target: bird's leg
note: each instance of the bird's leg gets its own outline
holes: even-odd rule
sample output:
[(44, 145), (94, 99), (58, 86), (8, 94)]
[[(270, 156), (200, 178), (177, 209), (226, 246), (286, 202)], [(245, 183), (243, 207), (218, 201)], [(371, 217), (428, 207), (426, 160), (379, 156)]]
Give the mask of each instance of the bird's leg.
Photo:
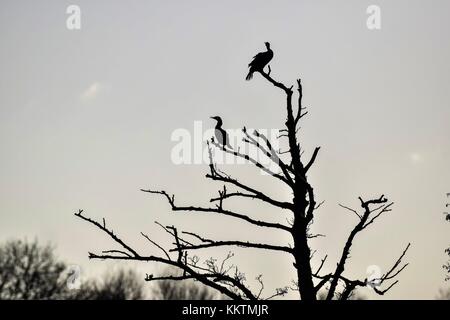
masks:
[(270, 75), (271, 71), (271, 68), (269, 64), (268, 67), (268, 73), (266, 74)]

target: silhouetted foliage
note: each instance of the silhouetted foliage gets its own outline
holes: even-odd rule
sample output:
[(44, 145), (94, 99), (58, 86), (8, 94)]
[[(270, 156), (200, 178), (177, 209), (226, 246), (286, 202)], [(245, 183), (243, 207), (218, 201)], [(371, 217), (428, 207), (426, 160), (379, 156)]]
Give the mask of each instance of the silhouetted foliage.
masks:
[(143, 284), (143, 279), (138, 276), (137, 273), (132, 270), (124, 270), (123, 269), (109, 273), (99, 280), (94, 280), (90, 279), (84, 282), (79, 289), (73, 291), (73, 295), (69, 298), (80, 300), (141, 300), (147, 298), (145, 292)]
[(439, 292), (438, 296), (435, 298), (438, 300), (450, 300), (450, 288), (446, 288), (448, 289), (440, 289)]
[[(355, 290), (344, 300), (366, 300), (366, 298), (362, 295), (356, 290)], [(320, 292), (319, 292), (317, 296), (317, 300), (327, 300), (328, 292), (329, 291), (325, 290)], [(337, 296), (333, 299), (340, 300), (341, 300), (341, 297), (339, 295), (335, 295)]]
[[(160, 277), (148, 275), (146, 281), (178, 281), (195, 280), (217, 291), (231, 299), (242, 300), (268, 299), (284, 295), (290, 290), (297, 290), (302, 300), (317, 300), (318, 292), (327, 286), (326, 300), (339, 299), (345, 300), (351, 298), (356, 288), (368, 286), (370, 279), (352, 279), (344, 274), (354, 242), (361, 232), (371, 225), (382, 215), (391, 211), (393, 204), (383, 195), (368, 200), (358, 196), (359, 211), (343, 205), (340, 206), (355, 216), (356, 222), (345, 242), (337, 262), (331, 264), (331, 272), (323, 273), (323, 267), (329, 255), (325, 254), (319, 266), (314, 269), (311, 261), (313, 253), (309, 239), (324, 235), (310, 232), (317, 210), (323, 202), (318, 202), (308, 176), (321, 149), (317, 146), (307, 159), (298, 135), (302, 120), (307, 113), (302, 105), (303, 91), (301, 80), (297, 79), (297, 98), (294, 102), (294, 86), (288, 86), (272, 78), (270, 65), (267, 73), (263, 69), (272, 58), (273, 52), (267, 43), (267, 52), (256, 56), (261, 58), (251, 63), (247, 80), (251, 79), (254, 73), (258, 73), (284, 95), (286, 122), (277, 139), (285, 139), (289, 149), (283, 152), (275, 148), (273, 143), (262, 133), (257, 130), (250, 132), (244, 127), (242, 131), (242, 140), (248, 148), (240, 148), (225, 144), (226, 132), (220, 130), (219, 141), (211, 140), (207, 142), (209, 155), (209, 171), (206, 175), (207, 179), (225, 184), (218, 192), (218, 196), (209, 199), (211, 205), (203, 206), (189, 205), (178, 205), (175, 200), (175, 196), (163, 190), (141, 189), (146, 193), (163, 197), (169, 205), (172, 211), (218, 214), (265, 230), (268, 242), (272, 238), (270, 232), (283, 232), (288, 234), (292, 240), (284, 245), (274, 245), (269, 242), (262, 243), (247, 241), (210, 239), (193, 232), (183, 231), (174, 226), (164, 226), (158, 223), (162, 230), (172, 237), (173, 247), (167, 249), (142, 232), (143, 237), (161, 253), (157, 255), (143, 255), (134, 249), (115, 233), (106, 223), (92, 220), (80, 210), (75, 215), (108, 235), (121, 248), (103, 251), (99, 254), (89, 252), (89, 258), (93, 259), (132, 260), (158, 263), (177, 268), (180, 274)], [(193, 252), (204, 249), (224, 247), (225, 246), (258, 249), (286, 254), (292, 258), (296, 276), (293, 281), (294, 285), (286, 285), (276, 289), (272, 294), (263, 294), (264, 286), (261, 276), (255, 277), (261, 286), (254, 291), (247, 283), (245, 275), (241, 272), (236, 264), (231, 264), (229, 260), (234, 256), (230, 253), (223, 261), (213, 258), (202, 260)], [(287, 199), (278, 199), (254, 186), (248, 181), (244, 182), (222, 171), (214, 160), (213, 151), (231, 155), (238, 159), (243, 159), (271, 177), (274, 183), (278, 183), (289, 190), (292, 196)], [(258, 220), (247, 214), (227, 207), (228, 200), (236, 198), (254, 200), (264, 203), (277, 211), (287, 212), (290, 216), (287, 222), (280, 223)], [(408, 266), (401, 262), (410, 246), (409, 243), (389, 269), (376, 280), (378, 286), (372, 286), (376, 294), (383, 295), (399, 281), (394, 279)], [(270, 161), (270, 165), (265, 165), (245, 150), (253, 149)], [(217, 128), (223, 130), (222, 121), (215, 117), (218, 122)], [(230, 187), (237, 190), (229, 191)]]
[[(450, 280), (450, 248), (449, 246), (446, 250), (445, 248), (445, 253), (448, 255), (449, 259), (449, 260), (447, 260), (446, 264), (443, 265), (444, 270), (446, 270), (446, 275), (445, 279), (446, 281)], [(450, 222), (450, 213), (446, 212), (445, 213), (445, 218), (447, 222)], [(450, 206), (450, 204), (446, 204), (446, 208)], [(447, 197), (450, 196), (450, 193), (447, 193)]]
[(0, 300), (29, 300), (68, 299), (113, 300), (133, 300), (146, 298), (143, 280), (132, 270), (121, 270), (110, 273), (96, 280), (92, 279), (87, 279), (83, 281), (79, 289), (69, 289), (67, 282), (69, 276), (67, 264), (56, 257), (52, 245), (40, 245), (37, 240), (30, 242), (19, 240), (11, 240), (0, 246)]
[(207, 287), (204, 286), (197, 283), (192, 280), (186, 280), (182, 282), (176, 282), (169, 280), (162, 280), (157, 282), (156, 283), (156, 288), (154, 292), (154, 298), (162, 300), (208, 300), (217, 299), (218, 295)]
[[(154, 286), (153, 293), (152, 297), (159, 300), (208, 300), (217, 299), (221, 297), (216, 292), (212, 290), (208, 287), (191, 279), (186, 280), (182, 281), (175, 281), (163, 279), (164, 280), (156, 281), (154, 282)], [(176, 269), (172, 268), (168, 268), (165, 273), (166, 276), (174, 275), (180, 276)]]
[(446, 271), (447, 272), (445, 280), (447, 281), (450, 280), (450, 247), (446, 249), (445, 252), (449, 257), (449, 259), (446, 263), (446, 264), (443, 265), (443, 267)]
[(0, 299), (63, 299), (68, 293), (66, 282), (67, 277), (64, 274), (66, 267), (65, 263), (58, 261), (54, 255), (52, 246), (40, 246), (37, 241), (32, 242), (28, 242), (20, 240), (7, 241), (9, 242), (0, 247)]

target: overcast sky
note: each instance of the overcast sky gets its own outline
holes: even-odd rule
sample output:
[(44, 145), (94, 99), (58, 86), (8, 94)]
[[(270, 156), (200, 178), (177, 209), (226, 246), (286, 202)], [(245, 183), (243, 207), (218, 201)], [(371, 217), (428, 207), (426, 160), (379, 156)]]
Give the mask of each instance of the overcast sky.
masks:
[[(163, 199), (140, 192), (140, 188), (162, 188), (177, 195), (178, 203), (205, 205), (221, 186), (204, 179), (207, 165), (176, 165), (171, 161), (172, 133), (181, 127), (193, 133), (195, 121), (202, 121), (204, 131), (215, 125), (209, 116), (220, 115), (226, 128), (237, 129), (245, 126), (270, 130), (283, 127), (285, 115), (284, 96), (257, 75), (249, 83), (244, 80), (249, 60), (270, 41), (275, 55), (271, 64), (273, 76), (289, 85), (301, 76), (304, 87), (304, 103), (309, 111), (299, 135), (308, 156), (316, 145), (323, 147), (310, 176), (319, 201), (326, 200), (318, 211), (313, 231), (328, 236), (311, 242), (315, 253), (314, 265), (326, 254), (330, 255), (324, 271), (334, 268), (350, 230), (357, 221), (355, 217), (339, 207), (338, 203), (358, 208), (358, 196), (377, 197), (382, 194), (395, 202), (393, 210), (357, 237), (346, 272), (347, 276), (365, 278), (368, 266), (377, 265), (383, 271), (390, 267), (409, 241), (413, 244), (406, 260), (411, 264), (399, 277), (400, 283), (385, 297), (396, 299), (431, 299), (446, 285), (442, 265), (446, 259), (444, 251), (450, 241), (443, 214), (450, 186), (450, 64), (449, 21), (450, 1), (220, 1), (3, 1), (0, 5), (0, 241), (18, 237), (36, 238), (56, 244), (58, 253), (70, 263), (81, 265), (86, 274), (95, 274), (105, 269), (108, 263), (88, 261), (87, 252), (115, 248), (109, 239), (72, 215), (80, 207), (91, 217), (102, 218), (119, 234), (144, 252), (156, 253), (139, 234), (142, 230), (166, 245), (170, 240), (152, 221), (177, 225), (215, 239), (257, 239), (283, 244), (289, 238), (221, 217), (196, 214), (172, 213)], [(256, 276), (262, 272), (268, 289), (288, 285), (294, 276), (291, 259), (281, 254), (264, 254), (249, 250), (237, 250), (234, 262), (240, 265), (252, 285)], [(245, 164), (224, 168), (281, 199), (290, 200), (289, 191)], [(234, 204), (255, 217), (284, 222), (286, 216), (254, 202)], [(76, 3), (81, 9), (81, 30), (67, 30), (66, 7)], [(381, 30), (368, 30), (366, 8), (373, 3), (381, 7)], [(139, 265), (143, 273), (156, 271), (153, 265)], [(220, 258), (226, 255), (226, 249), (207, 252)], [(379, 298), (366, 289), (361, 292), (367, 297)]]

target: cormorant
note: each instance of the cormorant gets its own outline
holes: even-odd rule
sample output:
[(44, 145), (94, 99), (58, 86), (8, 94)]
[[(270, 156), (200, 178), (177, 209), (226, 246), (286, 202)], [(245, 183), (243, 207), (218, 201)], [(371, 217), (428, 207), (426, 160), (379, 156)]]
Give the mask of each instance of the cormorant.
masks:
[(223, 150), (225, 150), (225, 146), (226, 147), (232, 148), (231, 147), (229, 143), (229, 137), (227, 133), (222, 127), (223, 122), (221, 118), (222, 117), (216, 116), (210, 118), (213, 119), (217, 121), (217, 123), (215, 127), (215, 136), (219, 144), (222, 145)]
[(270, 44), (269, 42), (265, 42), (266, 47), (268, 51), (257, 53), (259, 54), (255, 55), (251, 63), (248, 65), (250, 69), (248, 74), (246, 78), (247, 81), (251, 79), (252, 79), (254, 71), (255, 72), (262, 72), (265, 66), (270, 62), (273, 57), (273, 52), (270, 48)]

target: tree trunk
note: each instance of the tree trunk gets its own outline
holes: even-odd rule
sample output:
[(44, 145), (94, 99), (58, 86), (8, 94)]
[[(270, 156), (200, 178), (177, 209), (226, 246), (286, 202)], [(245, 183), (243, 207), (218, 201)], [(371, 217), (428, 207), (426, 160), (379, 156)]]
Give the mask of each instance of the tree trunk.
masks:
[(294, 242), (294, 250), (295, 266), (297, 270), (298, 286), (301, 299), (308, 301), (316, 300), (316, 294), (312, 277), (312, 272), (310, 262), (311, 251), (308, 245), (307, 228), (308, 223), (305, 216), (306, 204), (304, 193), (302, 198), (294, 198), (294, 203), (296, 210), (294, 223), (292, 231), (292, 234)]
[[(310, 260), (310, 249), (308, 245), (307, 233), (308, 221), (306, 214), (308, 205), (306, 184), (306, 178), (303, 165), (300, 158), (300, 147), (297, 140), (296, 131), (296, 126), (292, 108), (292, 92), (289, 88), (287, 92), (287, 118), (286, 125), (288, 132), (288, 137), (292, 164), (295, 174), (294, 197), (293, 201), (294, 207), (294, 222), (292, 230), (292, 234), (294, 242), (294, 250), (295, 266), (297, 270), (298, 284), (301, 299), (308, 301), (316, 300), (316, 294), (313, 281)], [(300, 104), (298, 107), (301, 108)]]

